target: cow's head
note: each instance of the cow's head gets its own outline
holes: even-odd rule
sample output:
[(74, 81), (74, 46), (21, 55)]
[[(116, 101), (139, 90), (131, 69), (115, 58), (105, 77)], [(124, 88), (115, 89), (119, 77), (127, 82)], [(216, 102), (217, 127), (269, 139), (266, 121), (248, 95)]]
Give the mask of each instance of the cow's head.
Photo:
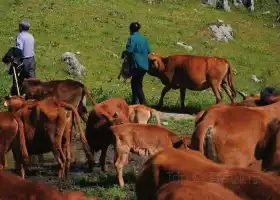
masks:
[(149, 72), (150, 74), (154, 74), (162, 72), (165, 70), (165, 65), (162, 60), (162, 56), (161, 58), (160, 54), (156, 53), (151, 53), (149, 56)]
[(23, 58), (23, 54), (22, 50), (19, 49), (15, 47), (11, 47), (6, 53), (3, 57), (2, 60), (2, 62), (8, 65), (9, 64), (13, 62), (16, 64), (18, 64), (21, 60)]
[(16, 111), (23, 107), (23, 106), (25, 103), (25, 96), (9, 96), (11, 95), (4, 97), (4, 106), (8, 108), (9, 111)]

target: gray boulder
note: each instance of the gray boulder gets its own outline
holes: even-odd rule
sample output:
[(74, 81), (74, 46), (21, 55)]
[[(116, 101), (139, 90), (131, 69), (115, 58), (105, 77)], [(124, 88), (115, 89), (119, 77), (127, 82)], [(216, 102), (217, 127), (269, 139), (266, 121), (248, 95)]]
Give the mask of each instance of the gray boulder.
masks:
[(209, 25), (210, 30), (211, 30), (213, 35), (217, 41), (222, 42), (229, 42), (229, 40), (234, 40), (233, 35), (233, 31), (232, 27), (228, 24), (217, 22)]
[[(80, 79), (85, 73), (85, 67), (80, 63), (76, 57), (75, 53), (70, 52), (66, 52), (62, 55), (61, 59), (66, 65), (66, 69), (68, 73), (76, 78)], [(77, 54), (79, 54), (78, 52)]]

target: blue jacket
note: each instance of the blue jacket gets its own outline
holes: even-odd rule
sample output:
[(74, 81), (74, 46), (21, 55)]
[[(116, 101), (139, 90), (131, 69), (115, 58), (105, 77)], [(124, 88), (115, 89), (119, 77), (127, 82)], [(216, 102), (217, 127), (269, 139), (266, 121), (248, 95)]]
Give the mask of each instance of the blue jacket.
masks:
[(148, 55), (151, 53), (151, 50), (148, 43), (147, 39), (138, 32), (134, 32), (129, 38), (127, 42), (126, 49), (129, 53), (132, 53), (133, 58), (134, 58), (131, 64), (131, 67), (134, 68), (139, 68), (143, 69), (147, 71), (149, 67)]

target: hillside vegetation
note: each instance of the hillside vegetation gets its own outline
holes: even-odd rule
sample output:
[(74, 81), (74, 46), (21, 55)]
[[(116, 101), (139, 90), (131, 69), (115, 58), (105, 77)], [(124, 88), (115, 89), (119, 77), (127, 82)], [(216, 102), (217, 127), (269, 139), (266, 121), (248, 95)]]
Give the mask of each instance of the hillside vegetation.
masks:
[[(141, 32), (148, 37), (152, 51), (160, 53), (164, 56), (177, 53), (184, 53), (223, 57), (229, 60), (233, 67), (237, 72), (234, 79), (236, 88), (248, 94), (258, 92), (263, 86), (279, 86), (280, 64), (280, 35), (279, 26), (272, 28), (279, 8), (275, 2), (266, 0), (256, 2), (256, 13), (250, 13), (244, 8), (232, 8), (232, 12), (225, 12), (211, 8), (202, 6), (198, 0), (155, 1), (156, 3), (152, 5), (143, 0), (1, 0), (0, 5), (0, 49), (1, 57), (10, 47), (15, 45), (15, 38), (18, 28), (18, 22), (22, 19), (29, 19), (31, 24), (31, 32), (36, 40), (36, 72), (38, 78), (51, 80), (71, 78), (66, 72), (64, 63), (59, 59), (65, 51), (75, 52), (79, 51), (81, 55), (77, 58), (86, 68), (86, 76), (82, 79), (86, 86), (91, 90), (94, 97), (99, 102), (110, 97), (117, 96), (122, 97), (130, 101), (130, 81), (124, 84), (122, 80), (116, 79), (122, 62), (115, 54), (119, 56), (124, 49), (129, 34), (128, 27), (131, 21), (139, 21), (142, 26)], [(208, 24), (216, 21), (219, 19), (230, 24), (234, 30), (234, 36), (235, 40), (228, 43), (219, 43), (212, 39)], [(215, 97), (210, 89), (202, 92), (187, 91), (185, 105), (192, 108), (201, 109), (215, 103)], [(163, 86), (159, 80), (146, 74), (144, 81), (144, 89), (149, 105), (157, 105)], [(0, 97), (9, 94), (12, 81), (3, 65), (0, 69)], [(164, 105), (175, 108), (179, 103), (179, 91), (169, 91), (164, 100)], [(193, 122), (176, 122), (172, 120), (168, 124), (175, 129), (185, 133), (190, 133), (193, 128)], [(127, 194), (114, 188), (111, 193), (107, 191), (108, 199)], [(189, 52), (176, 44), (179, 40), (192, 46), (194, 50)], [(251, 78), (253, 74), (264, 81), (256, 84)], [(224, 92), (224, 102), (230, 101)], [(268, 10), (272, 12), (266, 15), (261, 13)], [(96, 192), (87, 191), (91, 194), (96, 194)]]

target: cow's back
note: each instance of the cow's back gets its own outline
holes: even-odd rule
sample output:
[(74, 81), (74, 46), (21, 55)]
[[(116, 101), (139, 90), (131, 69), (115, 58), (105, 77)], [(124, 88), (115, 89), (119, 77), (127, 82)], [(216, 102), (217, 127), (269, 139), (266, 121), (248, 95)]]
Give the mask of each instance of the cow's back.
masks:
[[(203, 199), (220, 200), (228, 199), (229, 200), (241, 200), (241, 198), (236, 195), (236, 194), (224, 187), (220, 185), (213, 183), (200, 183), (193, 181), (183, 180), (179, 180), (181, 181), (176, 181), (170, 182), (164, 185), (158, 190), (156, 194), (157, 200), (171, 200), (186, 199), (199, 200)], [(142, 199), (138, 199), (136, 200), (140, 200)]]
[(126, 145), (130, 145), (132, 147), (132, 151), (141, 155), (143, 154), (147, 154), (151, 155), (168, 147), (171, 147), (180, 140), (177, 135), (167, 128), (156, 125), (150, 124), (125, 123), (118, 125), (112, 126), (112, 131), (117, 139), (119, 140), (120, 144)]
[[(198, 91), (206, 89), (210, 87), (210, 83), (207, 77), (208, 75), (213, 78), (216, 73), (217, 74), (225, 76), (228, 69), (228, 64), (226, 60), (222, 58), (216, 57), (199, 56), (197, 55), (178, 54), (176, 55), (172, 55), (167, 57), (165, 63), (166, 63), (166, 67), (165, 71), (169, 79), (172, 83), (171, 85), (173, 89), (182, 88), (187, 88), (192, 90), (196, 90)], [(213, 73), (213, 77), (212, 76)]]

